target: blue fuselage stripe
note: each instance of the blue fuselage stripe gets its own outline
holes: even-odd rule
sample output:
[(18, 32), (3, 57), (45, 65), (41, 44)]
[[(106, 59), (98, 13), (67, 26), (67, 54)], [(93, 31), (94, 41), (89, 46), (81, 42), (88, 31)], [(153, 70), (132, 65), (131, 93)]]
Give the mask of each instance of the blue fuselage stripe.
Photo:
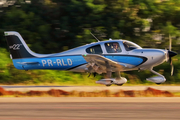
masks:
[[(55, 57), (33, 58), (15, 59), (13, 59), (14, 66), (18, 69), (26, 70), (37, 69), (46, 69), (63, 70), (68, 70), (87, 63), (85, 59), (84, 59), (82, 55), (73, 55), (71, 56), (60, 56)], [(112, 55), (108, 55), (108, 56), (105, 55), (103, 56), (114, 61), (122, 63), (125, 63), (137, 66), (138, 65), (139, 65), (144, 61), (143, 58), (135, 56), (129, 56), (115, 55), (117, 56)]]
[[(81, 56), (62, 56), (60, 57), (43, 58), (33, 58), (17, 59), (13, 59), (13, 62), (16, 68), (19, 69), (28, 69), (26, 70), (35, 69), (50, 69), (65, 70), (69, 69), (73, 67), (80, 66), (78, 65), (87, 63), (85, 59)], [(31, 63), (29, 62), (34, 63), (32, 62), (37, 63), (37, 62), (40, 64), (29, 64), (27, 63)]]
[(141, 64), (144, 60), (143, 58), (137, 56), (133, 56), (121, 55), (122, 56), (116, 55), (107, 55), (103, 56), (105, 57), (112, 60), (117, 62), (124, 63), (137, 66)]

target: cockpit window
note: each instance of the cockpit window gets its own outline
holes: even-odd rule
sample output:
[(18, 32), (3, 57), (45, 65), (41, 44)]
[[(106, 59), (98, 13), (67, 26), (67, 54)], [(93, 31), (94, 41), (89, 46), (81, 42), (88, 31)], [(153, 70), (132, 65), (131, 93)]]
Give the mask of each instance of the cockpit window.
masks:
[(141, 47), (137, 45), (130, 42), (125, 41), (124, 43), (123, 41), (124, 46), (127, 51), (132, 51), (130, 50), (141, 48)]
[(108, 42), (110, 43), (105, 43), (105, 46), (108, 53), (117, 53), (122, 52), (122, 51), (120, 47), (118, 42)]
[(86, 52), (90, 54), (102, 54), (103, 53), (100, 45), (97, 45), (90, 47), (86, 49)]

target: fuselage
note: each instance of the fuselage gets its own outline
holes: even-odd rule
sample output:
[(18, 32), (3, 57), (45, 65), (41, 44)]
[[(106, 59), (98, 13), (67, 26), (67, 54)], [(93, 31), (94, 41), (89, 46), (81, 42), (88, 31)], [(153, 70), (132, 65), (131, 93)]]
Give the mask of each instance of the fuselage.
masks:
[[(40, 54), (34, 53), (27, 48), (27, 51), (32, 53), (31, 54), (36, 57), (29, 57), (21, 59), (13, 59), (14, 66), (18, 69), (27, 70), (38, 69), (42, 69), (63, 70), (70, 70), (76, 72), (84, 72), (86, 71), (86, 67), (88, 63), (86, 61), (83, 57), (83, 55), (90, 54), (98, 54), (103, 56), (118, 63), (122, 63), (131, 66), (125, 69), (119, 70), (120, 71), (136, 70), (141, 69), (150, 69), (150, 68), (158, 65), (165, 61), (167, 56), (167, 52), (166, 50), (156, 49), (144, 49), (132, 42), (124, 40), (109, 40), (107, 41), (103, 41), (89, 44), (72, 49), (60, 53), (50, 54)], [(119, 43), (119, 49), (121, 49), (117, 52), (113, 52), (108, 49), (114, 49), (112, 45), (115, 43)]]

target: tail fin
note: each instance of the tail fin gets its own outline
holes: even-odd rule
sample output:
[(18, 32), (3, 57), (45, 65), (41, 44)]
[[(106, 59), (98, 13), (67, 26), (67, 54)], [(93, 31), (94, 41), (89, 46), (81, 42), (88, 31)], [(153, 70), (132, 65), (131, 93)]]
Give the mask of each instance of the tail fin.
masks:
[(28, 58), (36, 57), (33, 55), (35, 53), (31, 51), (21, 36), (18, 32), (11, 31), (7, 31), (6, 33), (5, 31), (5, 38), (6, 36), (7, 43), (9, 47), (10, 52), (12, 59)]

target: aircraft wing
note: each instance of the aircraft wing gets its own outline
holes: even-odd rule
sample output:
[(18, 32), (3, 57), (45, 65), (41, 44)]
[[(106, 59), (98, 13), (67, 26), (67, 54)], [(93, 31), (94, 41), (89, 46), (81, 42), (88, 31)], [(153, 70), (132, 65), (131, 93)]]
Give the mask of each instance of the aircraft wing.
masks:
[(117, 62), (110, 59), (104, 57), (100, 55), (94, 54), (86, 54), (88, 55), (83, 55), (84, 58), (88, 64), (86, 67), (88, 68), (92, 67), (95, 72), (97, 72), (101, 70), (102, 72), (105, 71), (109, 70), (110, 71), (118, 71), (122, 70), (126, 68), (130, 68), (132, 66), (128, 66), (128, 64)]

